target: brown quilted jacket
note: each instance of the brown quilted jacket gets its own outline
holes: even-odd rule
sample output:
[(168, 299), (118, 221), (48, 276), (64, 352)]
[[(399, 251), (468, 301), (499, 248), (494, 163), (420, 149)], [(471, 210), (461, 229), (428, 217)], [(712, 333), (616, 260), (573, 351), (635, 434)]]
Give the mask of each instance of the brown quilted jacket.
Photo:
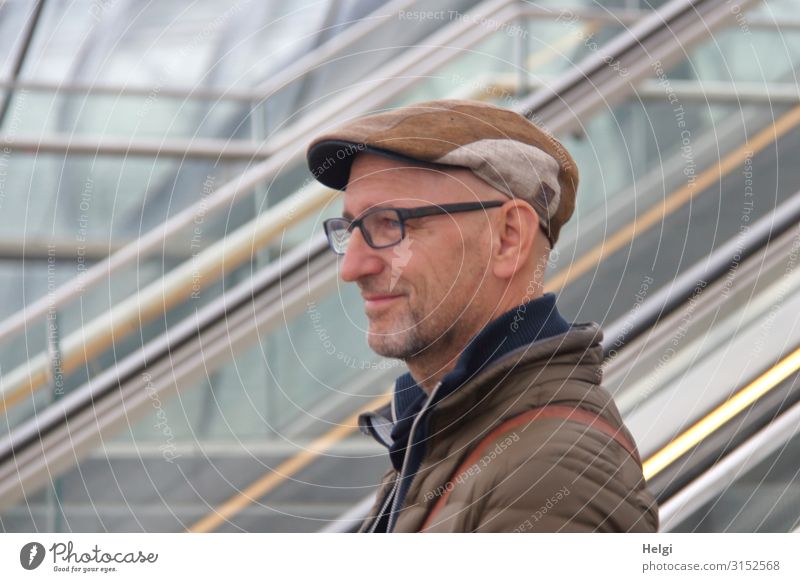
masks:
[[(637, 452), (632, 455), (605, 433), (577, 421), (554, 418), (538, 419), (480, 445), (485, 454), (454, 481), (456, 469), (488, 433), (505, 421), (531, 409), (550, 404), (574, 406), (598, 414), (633, 442), (609, 393), (601, 387), (602, 333), (596, 323), (574, 324), (566, 333), (538, 341), (502, 356), (430, 410), (430, 436), (420, 468), (413, 479), (399, 513), (394, 532), (419, 532), (438, 498), (450, 489), (446, 502), (425, 531), (440, 532), (654, 532), (659, 528), (656, 501), (646, 488)], [(368, 532), (399, 474), (392, 468), (383, 478), (376, 501), (360, 530)], [(362, 427), (386, 414), (386, 409), (362, 417)], [(385, 419), (384, 434), (392, 419)]]

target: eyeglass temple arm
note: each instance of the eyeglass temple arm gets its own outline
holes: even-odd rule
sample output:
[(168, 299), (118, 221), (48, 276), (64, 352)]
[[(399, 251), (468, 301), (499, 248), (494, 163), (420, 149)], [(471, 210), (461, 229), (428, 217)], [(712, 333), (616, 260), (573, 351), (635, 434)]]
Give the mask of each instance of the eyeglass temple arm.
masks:
[(503, 205), (506, 202), (500, 201), (488, 201), (484, 202), (458, 203), (415, 209), (403, 209), (405, 208), (396, 209), (402, 218), (416, 218), (433, 215), (465, 211), (484, 209)]

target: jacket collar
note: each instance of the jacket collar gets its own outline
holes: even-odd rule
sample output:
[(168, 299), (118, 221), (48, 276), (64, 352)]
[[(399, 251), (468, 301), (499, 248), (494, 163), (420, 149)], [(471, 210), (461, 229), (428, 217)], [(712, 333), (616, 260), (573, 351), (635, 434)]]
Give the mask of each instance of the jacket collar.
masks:
[[(499, 408), (513, 415), (520, 412), (519, 408), (525, 409), (558, 402), (571, 402), (575, 404), (588, 398), (597, 399), (594, 390), (589, 391), (589, 386), (601, 385), (603, 360), (602, 331), (596, 322), (573, 324), (563, 333), (518, 348), (498, 358), (461, 388), (440, 401), (437, 405), (437, 414), (461, 418), (469, 411), (492, 410), (494, 415)], [(531, 379), (527, 382), (508, 383), (503, 381), (508, 375), (524, 373)], [(567, 378), (580, 382), (582, 388), (569, 387), (564, 383)], [(601, 409), (606, 403), (598, 401), (594, 403)], [(553, 385), (547, 388), (543, 387), (545, 382)]]
[[(444, 377), (436, 395), (437, 403), (446, 399), (451, 403), (454, 398), (450, 396), (457, 392), (459, 388), (487, 370), (495, 367), (495, 363), (548, 338), (561, 336), (570, 330), (570, 325), (557, 311), (554, 293), (547, 293), (540, 297), (524, 303), (498, 317), (481, 330), (466, 346), (453, 369)], [(416, 382), (409, 372), (397, 378), (391, 404), (373, 412), (361, 415), (358, 422), (363, 433), (370, 434), (386, 447), (392, 448), (395, 440), (407, 440), (407, 430), (427, 399), (427, 394)]]

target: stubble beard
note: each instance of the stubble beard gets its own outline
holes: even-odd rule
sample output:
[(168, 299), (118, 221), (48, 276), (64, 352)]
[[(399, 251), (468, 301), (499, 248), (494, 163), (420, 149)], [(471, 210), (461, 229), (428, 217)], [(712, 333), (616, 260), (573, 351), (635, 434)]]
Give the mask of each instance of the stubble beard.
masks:
[[(425, 317), (420, 317), (411, 306), (403, 306), (403, 308), (395, 308), (392, 313), (384, 313), (375, 321), (370, 317), (369, 328), (367, 336), (369, 347), (376, 353), (384, 357), (405, 360), (412, 358), (427, 347), (426, 339), (421, 332), (420, 325)], [(389, 322), (382, 325), (383, 321)]]
[(441, 304), (435, 313), (427, 314), (423, 310), (407, 304), (381, 316), (382, 320), (388, 320), (388, 324), (381, 325), (378, 321), (371, 320), (367, 336), (369, 348), (381, 356), (408, 361), (422, 356), (430, 350), (440, 351), (453, 342), (458, 334), (458, 322), (449, 317)]

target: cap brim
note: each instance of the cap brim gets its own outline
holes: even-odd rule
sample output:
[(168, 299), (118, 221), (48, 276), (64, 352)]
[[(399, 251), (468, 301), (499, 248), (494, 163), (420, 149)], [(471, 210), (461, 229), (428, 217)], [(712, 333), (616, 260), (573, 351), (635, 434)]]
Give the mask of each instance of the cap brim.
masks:
[(336, 140), (326, 140), (313, 145), (307, 153), (308, 166), (316, 179), (325, 186), (338, 190), (345, 190), (349, 179), (352, 163), (357, 155), (363, 153), (371, 153), (413, 165), (434, 168), (452, 168), (452, 166), (424, 161), (415, 159), (396, 152), (360, 143)]

